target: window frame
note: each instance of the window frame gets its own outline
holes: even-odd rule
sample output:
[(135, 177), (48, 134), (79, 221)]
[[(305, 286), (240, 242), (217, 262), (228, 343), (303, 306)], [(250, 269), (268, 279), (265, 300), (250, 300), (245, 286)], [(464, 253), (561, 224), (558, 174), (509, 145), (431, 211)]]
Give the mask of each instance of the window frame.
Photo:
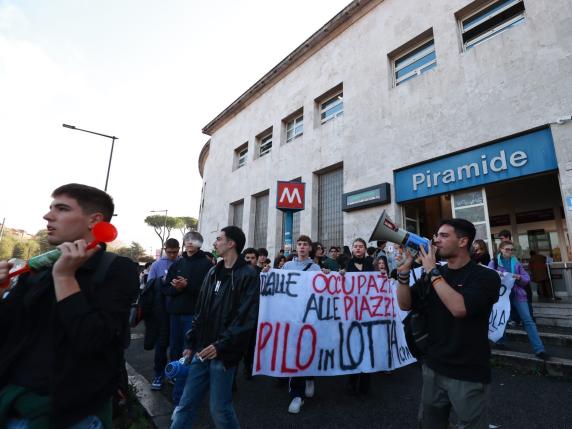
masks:
[[(270, 153), (272, 149), (273, 139), (273, 132), (271, 131), (259, 137), (258, 157), (262, 157)], [(269, 145), (269, 147), (265, 147), (265, 146)]]
[[(286, 144), (300, 137), (304, 134), (304, 116), (302, 112), (286, 122)], [(297, 133), (296, 134), (296, 130), (301, 127), (301, 132)], [(288, 137), (288, 133), (292, 131), (293, 132), (292, 136)], [(290, 129), (289, 127), (292, 123), (292, 127)], [(297, 124), (298, 119), (301, 121)]]
[(247, 162), (248, 152), (248, 145), (244, 145), (234, 150), (236, 151), (235, 152), (236, 160), (236, 170), (245, 166)]
[[(468, 13), (458, 16), (458, 26), (460, 34), (463, 51), (466, 51), (495, 36), (502, 33), (517, 24), (524, 22), (526, 18), (526, 9), (524, 4), (524, 0), (508, 0), (508, 3), (477, 21), (465, 28), (465, 23), (492, 6), (507, 0), (495, 0), (483, 3), (481, 6)], [(518, 12), (513, 16), (500, 23), (494, 25), (483, 32), (476, 35), (469, 40), (465, 41), (465, 34), (479, 26), (484, 24), (493, 19), (502, 13), (516, 6), (520, 6), (522, 10)]]
[[(330, 95), (326, 97), (319, 101), (319, 108), (320, 122), (322, 125), (331, 120), (340, 117), (344, 116), (344, 109), (343, 88)], [(336, 111), (332, 114), (328, 116), (324, 117), (323, 116), (326, 112), (330, 111), (339, 106), (341, 104), (341, 110)], [(333, 101), (335, 102), (326, 107), (323, 106)], [(336, 99), (340, 100), (336, 102)]]
[[(404, 52), (397, 55), (392, 59), (392, 66), (393, 86), (396, 87), (413, 78), (437, 66), (437, 60), (434, 36), (431, 34), (430, 36), (423, 39)], [(432, 54), (436, 57), (398, 78), (397, 75), (399, 71)], [(428, 44), (432, 44), (419, 52), (414, 52)], [(397, 65), (398, 61), (403, 61), (403, 64)]]

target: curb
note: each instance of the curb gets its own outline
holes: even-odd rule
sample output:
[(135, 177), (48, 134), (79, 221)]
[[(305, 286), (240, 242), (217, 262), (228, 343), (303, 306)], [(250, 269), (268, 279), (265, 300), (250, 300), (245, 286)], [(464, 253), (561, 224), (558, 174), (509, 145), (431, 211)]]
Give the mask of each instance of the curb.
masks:
[(571, 379), (572, 377), (572, 360), (554, 357), (551, 357), (550, 360), (545, 361), (527, 353), (512, 351), (496, 350), (492, 350), (492, 356), (496, 362), (504, 366), (510, 366), (526, 370), (530, 370), (556, 377), (561, 377)]
[(129, 382), (135, 389), (137, 399), (143, 407), (150, 418), (155, 428), (160, 429), (169, 429), (171, 422), (171, 417), (173, 410), (172, 404), (159, 392), (151, 390), (149, 381), (135, 370), (127, 361), (126, 366)]

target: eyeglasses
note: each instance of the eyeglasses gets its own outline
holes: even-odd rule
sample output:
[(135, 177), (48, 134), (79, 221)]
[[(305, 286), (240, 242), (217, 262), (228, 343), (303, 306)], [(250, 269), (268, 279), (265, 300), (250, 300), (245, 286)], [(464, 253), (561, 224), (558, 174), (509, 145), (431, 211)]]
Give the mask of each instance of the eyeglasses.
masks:
[(501, 250), (503, 250), (512, 252), (514, 249), (512, 248), (506, 248), (506, 247)]

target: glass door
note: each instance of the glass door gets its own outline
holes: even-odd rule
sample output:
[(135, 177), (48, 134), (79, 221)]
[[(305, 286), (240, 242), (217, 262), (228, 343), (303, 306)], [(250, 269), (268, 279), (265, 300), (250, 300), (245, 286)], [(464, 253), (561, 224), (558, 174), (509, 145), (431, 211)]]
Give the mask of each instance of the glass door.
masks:
[(451, 195), (452, 211), (453, 218), (462, 218), (474, 223), (476, 230), (476, 235), (475, 239), (483, 239), (487, 245), (490, 254), (493, 255), (492, 244), (490, 238), (490, 227), (486, 194), (485, 188), (480, 188), (467, 191), (456, 192)]

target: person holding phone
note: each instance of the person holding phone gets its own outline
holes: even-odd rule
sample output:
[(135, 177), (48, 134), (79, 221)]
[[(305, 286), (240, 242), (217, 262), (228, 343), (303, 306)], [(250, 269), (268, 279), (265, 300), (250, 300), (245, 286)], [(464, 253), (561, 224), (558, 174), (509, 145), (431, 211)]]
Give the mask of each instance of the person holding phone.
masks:
[[(164, 283), (161, 290), (167, 297), (166, 308), (169, 315), (170, 323), (169, 352), (171, 362), (180, 359), (184, 348), (186, 332), (190, 330), (201, 285), (212, 264), (204, 252), (200, 249), (203, 243), (203, 238), (199, 232), (191, 231), (184, 235), (184, 251), (181, 258), (170, 266)], [(173, 401), (176, 406), (182, 394), (185, 380), (180, 378), (175, 380), (173, 392)]]

